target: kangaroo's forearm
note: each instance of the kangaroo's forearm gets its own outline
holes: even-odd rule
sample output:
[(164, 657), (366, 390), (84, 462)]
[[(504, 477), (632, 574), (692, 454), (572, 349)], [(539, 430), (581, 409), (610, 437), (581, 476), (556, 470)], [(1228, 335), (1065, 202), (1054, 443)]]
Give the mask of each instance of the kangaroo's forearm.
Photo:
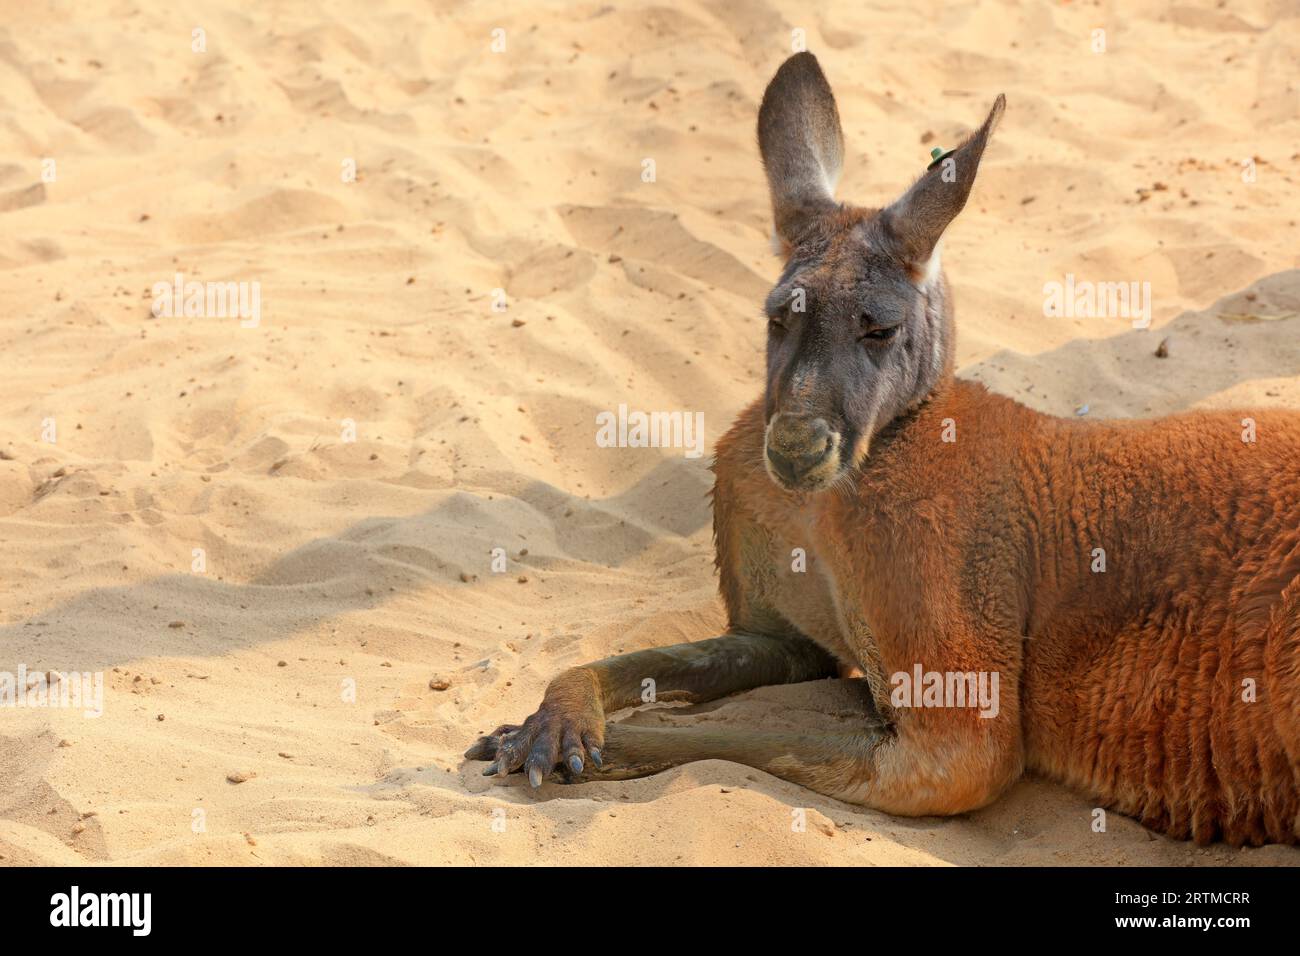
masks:
[[(639, 651), (585, 664), (574, 671), (590, 676), (598, 685), (599, 696), (606, 713), (647, 702), (647, 699), (697, 702), (715, 699), (758, 686), (792, 683), (832, 676), (836, 673), (836, 663), (830, 654), (808, 639), (733, 633), (710, 639)], [(653, 699), (643, 696), (653, 686)]]

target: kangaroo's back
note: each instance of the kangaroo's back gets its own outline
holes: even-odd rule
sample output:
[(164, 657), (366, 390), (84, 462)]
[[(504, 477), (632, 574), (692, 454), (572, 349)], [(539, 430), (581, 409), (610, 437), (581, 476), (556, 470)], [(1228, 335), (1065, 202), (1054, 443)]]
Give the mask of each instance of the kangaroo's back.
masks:
[(1296, 842), (1300, 786), (1300, 413), (1274, 411), (1257, 413), (1197, 412), (1154, 421), (1092, 424), (1052, 421), (1045, 443), (1025, 473), (1042, 475), (1036, 522), (1054, 530), (1040, 538), (1024, 672), (1024, 727), (1028, 766), (1109, 798), (1115, 807), (1166, 833), (1203, 842), (1221, 837), (1233, 843)]

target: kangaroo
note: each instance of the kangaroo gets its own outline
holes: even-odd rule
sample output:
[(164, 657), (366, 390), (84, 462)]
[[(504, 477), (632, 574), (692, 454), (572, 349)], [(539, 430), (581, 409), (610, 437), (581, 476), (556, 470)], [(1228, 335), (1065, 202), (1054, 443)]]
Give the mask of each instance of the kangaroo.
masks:
[[(1089, 793), (1094, 799), (1174, 838), (1256, 845), (1300, 840), (1300, 412), (1195, 412), (1154, 420), (1088, 421), (1047, 416), (954, 375), (954, 308), (940, 260), (940, 237), (964, 206), (1006, 99), (1000, 95), (982, 125), (887, 208), (859, 208), (833, 199), (844, 149), (837, 105), (814, 55), (800, 52), (782, 64), (763, 96), (757, 129), (784, 269), (767, 299), (767, 387), (718, 443), (712, 499), (717, 566), (729, 627), (720, 637), (618, 656), (568, 670), (551, 681), (535, 714), (478, 740), (465, 757), (491, 761), (487, 775), (525, 771), (534, 788), (558, 767), (568, 779), (619, 779), (713, 757), (739, 762), (844, 801), (903, 816), (959, 814), (989, 804), (1028, 769)], [(874, 710), (855, 733), (823, 735), (707, 727), (653, 728), (606, 722), (606, 714), (641, 703), (642, 680), (653, 678), (659, 700), (702, 702), (758, 686), (833, 677), (846, 664), (860, 669)], [(998, 697), (995, 707), (975, 706), (976, 678)]]

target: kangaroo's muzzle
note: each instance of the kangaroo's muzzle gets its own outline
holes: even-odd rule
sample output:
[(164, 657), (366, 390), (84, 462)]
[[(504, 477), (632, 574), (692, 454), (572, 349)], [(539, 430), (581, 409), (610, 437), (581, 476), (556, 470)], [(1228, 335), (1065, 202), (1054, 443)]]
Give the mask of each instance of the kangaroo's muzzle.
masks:
[(823, 418), (777, 413), (767, 425), (765, 442), (765, 460), (769, 474), (780, 485), (790, 490), (815, 490), (827, 484), (838, 473), (840, 437)]

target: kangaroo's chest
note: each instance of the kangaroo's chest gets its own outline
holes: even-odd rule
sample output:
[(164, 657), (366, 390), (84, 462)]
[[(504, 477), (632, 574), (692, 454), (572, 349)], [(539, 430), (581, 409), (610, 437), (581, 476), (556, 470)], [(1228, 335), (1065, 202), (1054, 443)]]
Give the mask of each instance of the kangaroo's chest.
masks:
[(872, 612), (863, 599), (859, 570), (853, 563), (851, 553), (856, 547), (869, 546), (869, 535), (862, 534), (855, 542), (840, 529), (827, 527), (827, 520), (815, 510), (788, 507), (765, 509), (756, 519), (753, 533), (762, 546), (750, 549), (751, 558), (761, 565), (749, 570), (749, 585), (762, 591), (757, 598), (804, 634), (844, 661), (862, 670), (878, 699), (885, 685), (883, 666), (871, 622)]

